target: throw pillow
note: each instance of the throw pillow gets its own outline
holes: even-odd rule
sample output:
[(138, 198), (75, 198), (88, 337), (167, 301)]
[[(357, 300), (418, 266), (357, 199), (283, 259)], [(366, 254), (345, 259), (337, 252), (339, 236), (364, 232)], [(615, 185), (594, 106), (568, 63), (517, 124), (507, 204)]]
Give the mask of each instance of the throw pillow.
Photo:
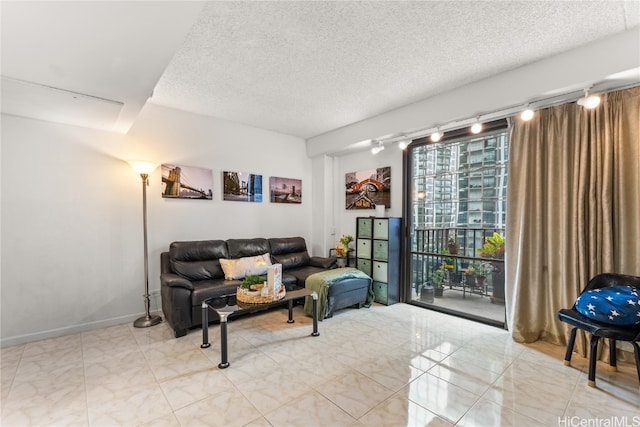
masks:
[(581, 294), (576, 301), (575, 306), (578, 312), (587, 317), (603, 323), (621, 326), (628, 326), (640, 324), (640, 305), (639, 292), (635, 287), (617, 285), (613, 286), (589, 290)]
[(249, 275), (256, 275), (258, 276), (266, 274), (268, 268), (271, 264), (270, 253), (251, 257), (246, 257), (234, 259), (219, 259), (221, 265), (226, 279), (228, 280), (241, 279)]

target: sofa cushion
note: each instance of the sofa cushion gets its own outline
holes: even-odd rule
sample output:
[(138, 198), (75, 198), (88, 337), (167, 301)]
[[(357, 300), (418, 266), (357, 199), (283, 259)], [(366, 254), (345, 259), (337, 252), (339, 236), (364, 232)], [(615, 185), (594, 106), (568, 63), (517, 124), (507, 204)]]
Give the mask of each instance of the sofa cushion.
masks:
[(286, 254), (276, 255), (272, 255), (273, 263), (278, 264), (282, 264), (283, 271), (289, 270), (297, 268), (305, 267), (309, 265), (310, 258), (307, 252), (303, 252), (291, 253)]
[(261, 255), (270, 252), (269, 245), (267, 239), (261, 238), (256, 238), (252, 239), (230, 239), (226, 240), (228, 256), (224, 258), (231, 258), (233, 259)]
[(307, 252), (306, 244), (304, 238), (300, 237), (291, 237), (289, 238), (272, 238), (268, 240), (270, 251), (272, 255), (277, 255), (290, 253)]
[(227, 258), (228, 256), (226, 243), (221, 240), (209, 240), (207, 241), (195, 241), (175, 242), (171, 243), (169, 253), (171, 267), (172, 271), (190, 280), (203, 280), (224, 278), (224, 274), (219, 262), (219, 258)]
[(241, 279), (250, 275), (256, 275), (258, 276), (266, 274), (269, 266), (271, 266), (270, 254), (266, 253), (265, 254), (251, 257), (246, 257), (235, 259), (221, 259), (219, 260), (225, 275), (225, 280)]
[(289, 275), (296, 277), (297, 286), (301, 287), (305, 287), (305, 283), (308, 276), (312, 274), (326, 271), (328, 270), (324, 269), (307, 265), (299, 268), (291, 269), (286, 272)]
[(275, 238), (269, 239), (269, 244), (271, 251), (272, 260), (274, 264), (278, 263), (282, 264), (283, 270), (303, 267), (308, 266), (310, 262), (310, 258), (307, 251), (305, 240), (301, 237), (292, 237), (290, 238)]

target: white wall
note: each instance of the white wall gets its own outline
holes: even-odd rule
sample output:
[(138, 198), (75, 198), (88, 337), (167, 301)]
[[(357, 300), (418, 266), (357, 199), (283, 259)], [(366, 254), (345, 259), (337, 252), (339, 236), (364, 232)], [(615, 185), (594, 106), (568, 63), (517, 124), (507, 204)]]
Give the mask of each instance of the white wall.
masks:
[(372, 155), (369, 151), (334, 158), (334, 174), (333, 179), (334, 183), (332, 194), (335, 207), (333, 221), (336, 231), (334, 244), (341, 234), (349, 234), (355, 237), (356, 233), (356, 218), (362, 216), (375, 216), (375, 209), (365, 209), (347, 210), (345, 192), (345, 173), (391, 166), (391, 207), (385, 210), (385, 217), (402, 217), (402, 152), (395, 143), (376, 155)]
[[(2, 115), (1, 200), (1, 342), (3, 346), (129, 321), (143, 314), (143, 285), (142, 186), (140, 176), (124, 161), (135, 158), (159, 162), (213, 169), (214, 189), (213, 201), (162, 199), (160, 167), (151, 175), (148, 190), (149, 278), (151, 291), (159, 289), (159, 256), (174, 240), (301, 236), (307, 238), (311, 249), (311, 160), (307, 158), (303, 141), (298, 138), (147, 104), (128, 136)], [(221, 170), (232, 170), (263, 174), (263, 203), (226, 202), (221, 199)], [(268, 202), (268, 180), (270, 176), (302, 179), (303, 201), (301, 205), (277, 204)], [(159, 298), (152, 298), (152, 310), (158, 307)]]

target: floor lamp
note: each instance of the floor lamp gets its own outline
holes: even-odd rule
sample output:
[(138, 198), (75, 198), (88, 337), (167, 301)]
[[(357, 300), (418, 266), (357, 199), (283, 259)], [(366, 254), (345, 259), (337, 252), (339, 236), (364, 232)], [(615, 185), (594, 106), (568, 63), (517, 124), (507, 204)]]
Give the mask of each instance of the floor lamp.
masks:
[(143, 328), (153, 326), (161, 322), (161, 317), (157, 315), (150, 315), (150, 300), (148, 274), (148, 256), (147, 233), (147, 219), (146, 196), (146, 188), (149, 184), (148, 179), (149, 174), (157, 168), (157, 164), (141, 161), (129, 161), (130, 165), (139, 173), (142, 179), (143, 199), (143, 212), (144, 246), (144, 286), (145, 316), (139, 318), (134, 321), (134, 327)]

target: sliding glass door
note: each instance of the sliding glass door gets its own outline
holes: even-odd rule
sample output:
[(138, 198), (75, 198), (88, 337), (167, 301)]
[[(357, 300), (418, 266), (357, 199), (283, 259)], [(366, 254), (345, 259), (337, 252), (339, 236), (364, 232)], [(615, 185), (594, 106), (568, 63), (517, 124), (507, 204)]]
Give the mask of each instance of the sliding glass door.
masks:
[(508, 130), (506, 120), (494, 125), (492, 130), (480, 135), (453, 135), (439, 143), (433, 143), (425, 139), (413, 142), (408, 149), (405, 165), (406, 187), (406, 214), (409, 237), (405, 269), (410, 287), (405, 290), (406, 300), (411, 303), (504, 327), (504, 260), (503, 255), (505, 234), (508, 148)]

